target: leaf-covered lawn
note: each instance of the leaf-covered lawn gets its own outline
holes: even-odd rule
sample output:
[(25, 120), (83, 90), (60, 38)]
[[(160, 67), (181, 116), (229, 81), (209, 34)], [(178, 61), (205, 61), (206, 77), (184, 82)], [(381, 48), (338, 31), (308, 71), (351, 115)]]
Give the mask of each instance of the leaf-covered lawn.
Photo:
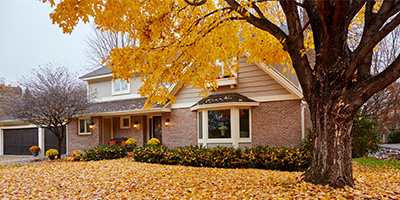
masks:
[(400, 169), (369, 168), (354, 164), (356, 188), (334, 189), (329, 187), (310, 184), (300, 180), (301, 172), (286, 172), (252, 169), (223, 169), (160, 165), (134, 162), (127, 158), (116, 160), (108, 160), (92, 162), (55, 162), (43, 164), (14, 167), (7, 167), (0, 169), (0, 198), (13, 199), (41, 198), (46, 199), (52, 198), (65, 199), (169, 199), (273, 199), (279, 198), (290, 199), (297, 197), (303, 198), (340, 199), (351, 198), (400, 199)]

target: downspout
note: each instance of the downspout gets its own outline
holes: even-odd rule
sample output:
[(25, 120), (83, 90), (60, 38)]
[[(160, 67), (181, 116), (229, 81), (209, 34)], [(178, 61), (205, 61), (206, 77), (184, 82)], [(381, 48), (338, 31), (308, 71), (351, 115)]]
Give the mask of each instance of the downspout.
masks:
[(305, 111), (306, 102), (302, 100), (301, 101), (301, 140), (304, 141), (305, 137)]

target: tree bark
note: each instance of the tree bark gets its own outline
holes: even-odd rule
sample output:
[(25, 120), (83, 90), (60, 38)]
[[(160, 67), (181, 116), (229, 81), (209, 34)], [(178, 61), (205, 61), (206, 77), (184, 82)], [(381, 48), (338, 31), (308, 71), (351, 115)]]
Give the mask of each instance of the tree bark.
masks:
[(353, 120), (355, 113), (345, 113), (346, 103), (338, 99), (330, 100), (329, 99), (322, 103), (315, 103), (311, 113), (313, 120), (314, 133), (313, 144), (313, 153), (312, 166), (307, 170), (303, 176), (304, 180), (316, 184), (329, 185), (336, 188), (342, 188), (345, 186), (354, 186), (352, 165), (351, 142), (351, 131), (353, 124)]

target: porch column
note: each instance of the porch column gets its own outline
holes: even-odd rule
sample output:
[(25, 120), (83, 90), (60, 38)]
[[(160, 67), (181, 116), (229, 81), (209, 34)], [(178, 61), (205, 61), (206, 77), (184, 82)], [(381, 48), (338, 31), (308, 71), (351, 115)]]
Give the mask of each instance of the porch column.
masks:
[(40, 156), (44, 156), (45, 154), (45, 142), (44, 133), (45, 129), (39, 126), (38, 131), (38, 145), (41, 150), (39, 153)]
[(231, 109), (231, 136), (233, 143), (233, 147), (238, 148), (239, 146), (239, 141), (238, 141), (240, 136), (239, 131), (240, 133), (240, 125), (239, 114), (239, 110), (238, 108), (235, 108)]
[(3, 134), (4, 136), (3, 132), (4, 133), (3, 129), (0, 127), (0, 155), (4, 155), (4, 148), (3, 143), (4, 145), (4, 139)]

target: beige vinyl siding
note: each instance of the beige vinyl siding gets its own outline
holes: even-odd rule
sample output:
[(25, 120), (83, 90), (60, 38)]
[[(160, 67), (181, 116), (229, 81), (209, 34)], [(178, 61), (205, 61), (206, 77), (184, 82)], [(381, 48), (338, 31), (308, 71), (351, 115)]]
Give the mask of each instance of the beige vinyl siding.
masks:
[[(89, 82), (88, 81), (90, 92), (92, 93), (97, 91), (96, 95), (95, 93), (96, 98), (112, 97), (112, 79), (108, 78), (106, 79), (100, 79)], [(126, 94), (121, 94), (118, 96), (133, 94), (137, 94), (139, 89), (142, 84), (140, 77), (132, 77), (129, 84), (130, 84), (130, 93)]]
[(275, 65), (277, 66), (273, 66), (276, 70), (278, 72), (288, 79), (290, 81), (296, 86), (299, 88), (301, 88), (296, 73), (291, 73), (292, 66), (291, 65), (290, 70), (287, 70), (284, 74), (283, 72), (284, 68), (288, 66), (286, 65)]
[(134, 76), (136, 77), (132, 77), (130, 82), (131, 94), (137, 94), (139, 90), (139, 89), (143, 83), (141, 80), (142, 79), (138, 76)]
[[(291, 95), (289, 91), (287, 90), (260, 68), (260, 67), (253, 63), (246, 63), (246, 58), (240, 58), (241, 66), (237, 75), (238, 80), (238, 84), (234, 88), (230, 88), (230, 86), (225, 86), (219, 87), (216, 91), (212, 91), (211, 94), (230, 93), (236, 92), (246, 96), (250, 98), (265, 97), (270, 96), (284, 96)], [(203, 97), (199, 97), (199, 92), (200, 90), (193, 88), (189, 85), (184, 87), (180, 89), (176, 96), (176, 105), (179, 106), (185, 105), (190, 106), (194, 104)]]
[(112, 84), (111, 79), (102, 79), (104, 80), (96, 81), (98, 80), (94, 81), (88, 83), (89, 85), (90, 94), (94, 94), (96, 98), (99, 98), (108, 97), (112, 96), (112, 92), (111, 87), (112, 89)]

